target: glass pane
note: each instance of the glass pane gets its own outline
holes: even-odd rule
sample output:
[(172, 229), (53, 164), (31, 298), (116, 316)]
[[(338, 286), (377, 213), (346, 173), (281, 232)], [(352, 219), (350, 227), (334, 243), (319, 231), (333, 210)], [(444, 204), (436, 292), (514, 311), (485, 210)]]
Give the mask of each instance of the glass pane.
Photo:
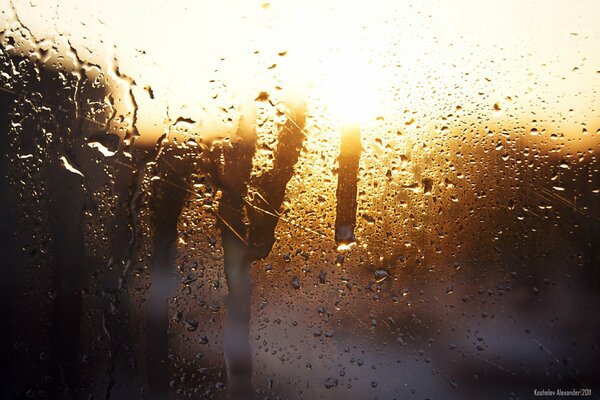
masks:
[(0, 252), (0, 306), (3, 314), (1, 398), (64, 399), (400, 399), (529, 398), (537, 396), (599, 396), (599, 350), (600, 127), (600, 30), (597, 1), (502, 2), (345, 2), (165, 1), (84, 3), (72, 1), (1, 1), (0, 29)]

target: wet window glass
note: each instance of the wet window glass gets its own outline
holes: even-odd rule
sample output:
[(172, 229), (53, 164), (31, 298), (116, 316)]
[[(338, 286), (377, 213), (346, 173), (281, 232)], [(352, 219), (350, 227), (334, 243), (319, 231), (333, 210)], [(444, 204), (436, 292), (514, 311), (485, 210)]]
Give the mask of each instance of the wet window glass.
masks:
[(0, 222), (1, 398), (11, 399), (526, 399), (538, 396), (600, 397), (600, 296), (600, 26), (598, 1), (495, 2), (389, 1), (111, 1), (101, 2), (0, 0)]

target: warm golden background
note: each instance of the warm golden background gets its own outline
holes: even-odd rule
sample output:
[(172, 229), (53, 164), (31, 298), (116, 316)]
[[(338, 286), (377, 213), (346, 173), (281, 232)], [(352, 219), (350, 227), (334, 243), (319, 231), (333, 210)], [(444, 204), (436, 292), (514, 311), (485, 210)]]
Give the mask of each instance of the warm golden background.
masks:
[[(160, 320), (168, 361), (158, 366), (172, 398), (226, 398), (227, 374), (222, 348), (227, 290), (218, 215), (222, 192), (209, 181), (207, 153), (236, 141), (241, 116), (256, 113), (257, 146), (251, 176), (262, 176), (273, 169), (278, 136), (293, 106), (306, 105), (305, 139), (280, 211), (272, 253), (252, 265), (253, 288), (250, 327), (254, 386), (259, 396), (291, 399), (380, 398), (530, 398), (533, 388), (586, 387), (598, 393), (599, 326), (600, 116), (600, 2), (596, 1), (193, 1), (0, 1), (2, 62), (0, 102), (2, 137), (1, 253), (6, 256), (0, 291), (7, 300), (7, 358), (4, 390), (17, 397), (51, 395), (69, 381), (55, 363), (71, 365), (80, 397), (144, 398), (149, 392), (147, 339), (153, 317)], [(349, 125), (360, 126), (363, 151), (358, 176), (357, 245), (341, 251), (333, 241), (340, 132)], [(71, 333), (57, 346), (51, 329), (63, 323), (56, 305), (73, 318), (65, 322)], [(161, 218), (169, 213), (173, 240), (160, 247)], [(152, 309), (151, 291), (164, 290), (164, 316)], [(167, 259), (169, 245), (176, 250), (159, 275), (155, 259)], [(66, 348), (70, 361), (57, 357)], [(78, 308), (63, 299), (78, 298)]]

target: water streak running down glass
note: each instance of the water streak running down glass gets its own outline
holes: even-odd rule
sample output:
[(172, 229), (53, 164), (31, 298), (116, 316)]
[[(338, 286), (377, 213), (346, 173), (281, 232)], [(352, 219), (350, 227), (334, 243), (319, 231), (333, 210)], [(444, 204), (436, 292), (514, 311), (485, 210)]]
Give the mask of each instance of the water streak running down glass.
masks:
[(14, 399), (398, 399), (533, 398), (537, 390), (574, 390), (591, 399), (600, 396), (599, 292), (600, 184), (600, 26), (595, 22), (600, 6), (596, 1), (527, 3), (414, 2), (262, 1), (105, 2), (101, 3), (0, 0), (0, 224), (1, 398)]

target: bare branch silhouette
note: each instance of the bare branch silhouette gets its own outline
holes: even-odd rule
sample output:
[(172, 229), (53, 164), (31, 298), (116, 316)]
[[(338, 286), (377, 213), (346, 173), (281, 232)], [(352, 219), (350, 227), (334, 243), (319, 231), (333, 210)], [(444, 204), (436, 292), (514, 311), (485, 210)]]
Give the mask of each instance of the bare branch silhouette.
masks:
[[(273, 169), (256, 179), (251, 180), (252, 162), (256, 149), (257, 138), (254, 128), (255, 114), (254, 110), (245, 110), (240, 119), (236, 140), (232, 141), (205, 153), (206, 165), (213, 182), (222, 192), (218, 213), (222, 244), (224, 252), (224, 266), (229, 292), (226, 302), (227, 310), (227, 325), (223, 339), (228, 378), (229, 395), (233, 399), (254, 399), (251, 379), (252, 375), (252, 353), (249, 341), (250, 306), (252, 285), (250, 265), (253, 261), (265, 257), (270, 253), (274, 240), (274, 234), (278, 219), (278, 213), (284, 198), (286, 187), (294, 172), (294, 167), (298, 160), (304, 138), (305, 110), (303, 105), (289, 112), (288, 119), (279, 132)], [(246, 197), (249, 191), (249, 186), (258, 193), (254, 198), (254, 203), (249, 203)]]
[[(256, 194), (252, 200), (253, 207), (248, 210), (248, 217), (250, 221), (249, 240), (253, 259), (264, 259), (270, 252), (275, 241), (274, 232), (279, 218), (273, 214), (278, 214), (283, 202), (287, 185), (292, 176), (302, 148), (305, 135), (303, 131), (306, 123), (306, 107), (304, 103), (294, 105), (288, 114), (288, 118), (279, 133), (277, 145), (274, 154), (274, 164), (272, 169), (256, 178), (251, 182)], [(267, 210), (271, 212), (262, 211)]]

